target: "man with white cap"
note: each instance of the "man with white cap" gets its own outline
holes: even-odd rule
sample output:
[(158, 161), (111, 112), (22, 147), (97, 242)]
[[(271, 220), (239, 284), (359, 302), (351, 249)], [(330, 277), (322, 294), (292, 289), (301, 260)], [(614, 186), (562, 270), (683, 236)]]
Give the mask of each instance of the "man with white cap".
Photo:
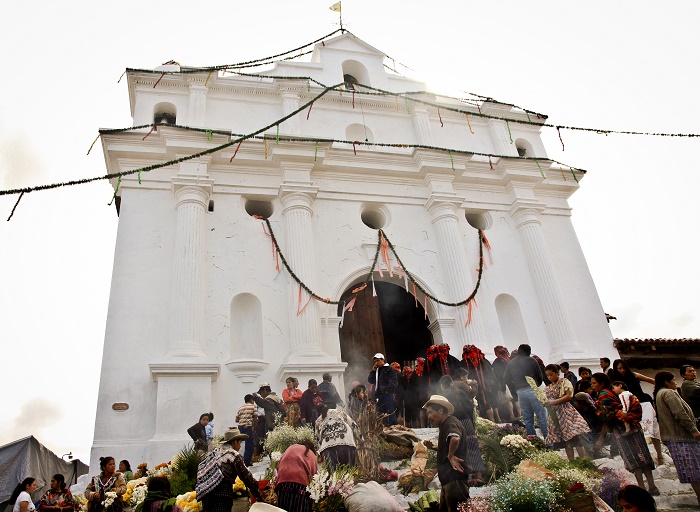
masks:
[(252, 395), (253, 399), (258, 406), (264, 409), (265, 413), (265, 418), (266, 432), (273, 430), (277, 419), (285, 416), (286, 412), (281, 398), (271, 391), (271, 385), (267, 382), (261, 382), (260, 384), (258, 393), (253, 393)]
[[(455, 407), (442, 395), (432, 395), (423, 407), (427, 412), (428, 419), (433, 426), (439, 428), (437, 452), (437, 464), (438, 476), (442, 487), (440, 499), (440, 512), (457, 512), (459, 503), (466, 501), (469, 497), (469, 489), (468, 480), (470, 471), (467, 462), (467, 436), (462, 423), (452, 415)], [(430, 440), (425, 440), (424, 445), (431, 449), (436, 449)]]
[(394, 401), (394, 395), (398, 386), (398, 378), (397, 373), (390, 365), (386, 363), (383, 353), (376, 353), (373, 357), (373, 367), (368, 377), (368, 382), (374, 386), (374, 396), (377, 401), (377, 409), (379, 413), (383, 413), (388, 415), (384, 420), (385, 426), (391, 426), (396, 424), (396, 407)]

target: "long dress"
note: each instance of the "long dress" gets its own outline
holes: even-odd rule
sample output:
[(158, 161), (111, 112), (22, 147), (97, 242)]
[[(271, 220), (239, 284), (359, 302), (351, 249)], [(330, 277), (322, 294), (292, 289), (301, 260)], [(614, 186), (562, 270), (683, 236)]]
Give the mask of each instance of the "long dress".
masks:
[[(567, 444), (576, 446), (581, 444), (581, 436), (583, 436), (591, 431), (586, 421), (572, 405), (569, 400), (563, 403), (549, 407), (556, 415), (559, 425), (556, 426), (551, 414), (548, 415), (548, 435), (546, 439), (546, 444), (553, 444), (556, 449), (562, 448)], [(561, 398), (568, 392), (573, 393), (573, 386), (569, 380), (565, 378), (560, 378), (556, 384), (551, 384), (545, 388), (545, 394), (549, 400), (555, 400)]]
[(638, 470), (653, 470), (655, 466), (647, 445), (642, 428), (635, 426), (631, 428), (631, 434), (625, 436), (625, 427), (620, 418), (624, 414), (626, 420), (641, 420), (641, 407), (624, 413), (619, 399), (615, 393), (608, 389), (604, 389), (598, 395), (596, 402), (598, 414), (608, 426), (627, 470), (631, 472)]

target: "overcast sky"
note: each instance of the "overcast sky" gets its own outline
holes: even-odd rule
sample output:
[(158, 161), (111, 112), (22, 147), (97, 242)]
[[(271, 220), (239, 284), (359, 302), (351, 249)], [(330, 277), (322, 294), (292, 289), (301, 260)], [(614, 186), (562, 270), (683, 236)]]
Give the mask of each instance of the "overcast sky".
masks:
[[(432, 91), (472, 91), (549, 115), (551, 123), (608, 129), (700, 133), (697, 93), (700, 4), (693, 0), (659, 3), (622, 1), (443, 1), (439, 2), (343, 0), (344, 22), (355, 35), (417, 71), (411, 75), (427, 82)], [(337, 17), (328, 8), (332, 0), (221, 2), (146, 1), (80, 2), (13, 2), (2, 7), (0, 107), (0, 190), (100, 175), (106, 171), (100, 143), (86, 156), (98, 129), (131, 126), (126, 82), (116, 83), (125, 67), (151, 68), (172, 59), (187, 65), (217, 65), (263, 57), (302, 45), (336, 29)], [(0, 333), (1, 353), (0, 444), (32, 434), (59, 455), (71, 451), (87, 461), (91, 444), (117, 223), (115, 208), (107, 206), (113, 192), (107, 181), (98, 183), (25, 195), (11, 222), (5, 222), (18, 196), (0, 196)], [(619, 319), (610, 324), (614, 337), (700, 337), (697, 205), (699, 140), (573, 133), (563, 130), (564, 153), (555, 131), (543, 130), (549, 156), (589, 171), (572, 200), (573, 220), (605, 310)]]

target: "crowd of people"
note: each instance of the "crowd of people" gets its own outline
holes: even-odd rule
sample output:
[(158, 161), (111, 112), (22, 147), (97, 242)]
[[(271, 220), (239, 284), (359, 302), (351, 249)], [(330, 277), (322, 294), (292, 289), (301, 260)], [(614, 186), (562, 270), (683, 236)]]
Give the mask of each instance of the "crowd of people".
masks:
[[(685, 364), (678, 369), (683, 384), (677, 386), (673, 372), (659, 371), (653, 379), (632, 371), (624, 361), (600, 358), (600, 373), (585, 367), (578, 368), (578, 379), (567, 363), (545, 365), (525, 343), (512, 352), (501, 346), (496, 347), (493, 365), (475, 345), (464, 346), (462, 361), (450, 355), (447, 344), (429, 347), (425, 358), (420, 357), (413, 368), (387, 363), (383, 354), (374, 354), (366, 385), (355, 381), (346, 401), (340, 396), (329, 373), (323, 374), (321, 384), (312, 378), (302, 393), (297, 378), (289, 377), (280, 398), (267, 382), (261, 382), (256, 393), (247, 394), (235, 417), (237, 425), (224, 433), (222, 445), (213, 448), (213, 413), (204, 413), (188, 431), (198, 449), (209, 452), (222, 474), (201, 497), (205, 511), (229, 512), (234, 498), (232, 487), (237, 476), (258, 500), (264, 499), (249, 469), (256, 453), (260, 454), (267, 433), (281, 420), (293, 426), (307, 425), (314, 429), (317, 444), (293, 445), (280, 457), (276, 487), (279, 507), (289, 511), (311, 512), (313, 503), (305, 489), (310, 477), (318, 471), (318, 455), (331, 471), (339, 465), (354, 465), (361, 433), (355, 420), (372, 401), (388, 427), (399, 422), (412, 427), (438, 426), (438, 441), (437, 448), (438, 476), (442, 485), (441, 510), (452, 510), (469, 495), (469, 487), (483, 485), (484, 464), (476, 434), (476, 415), (497, 421), (521, 422), (528, 435), (540, 435), (548, 447), (565, 450), (568, 457), (599, 456), (605, 447), (622, 458), (626, 469), (636, 476), (638, 486), (620, 498), (631, 502), (643, 495), (659, 495), (652, 473), (656, 463), (664, 463), (661, 442), (667, 445), (681, 483), (690, 483), (700, 502), (700, 388), (694, 366)], [(128, 461), (122, 460), (117, 471), (114, 457), (100, 458), (100, 474), (92, 478), (85, 492), (90, 512), (103, 512), (107, 492), (122, 496), (132, 475)], [(38, 506), (41, 512), (68, 512), (76, 506), (62, 475), (56, 474)], [(138, 512), (172, 512), (168, 479), (150, 478), (145, 505)], [(16, 512), (34, 512), (31, 495), (36, 489), (36, 481), (29, 477), (18, 485), (10, 500)], [(644, 392), (640, 382), (654, 383), (653, 396)], [(109, 504), (109, 512), (121, 512), (121, 499)], [(655, 461), (646, 442), (650, 439), (657, 455)], [(245, 440), (245, 452), (239, 453)]]

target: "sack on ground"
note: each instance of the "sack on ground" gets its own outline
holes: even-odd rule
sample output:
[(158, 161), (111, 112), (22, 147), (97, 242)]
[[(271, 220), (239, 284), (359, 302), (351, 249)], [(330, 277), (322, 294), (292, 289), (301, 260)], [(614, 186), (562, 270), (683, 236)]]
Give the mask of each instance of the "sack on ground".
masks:
[(370, 482), (357, 484), (350, 495), (344, 499), (344, 503), (345, 509), (349, 512), (404, 512), (404, 510), (395, 498), (383, 487), (378, 483), (374, 481), (368, 481)]
[(519, 465), (517, 469), (518, 474), (522, 475), (526, 478), (536, 480), (544, 480), (545, 478), (549, 478), (554, 479), (555, 477), (553, 473), (544, 467), (532, 461), (528, 460), (523, 460)]

